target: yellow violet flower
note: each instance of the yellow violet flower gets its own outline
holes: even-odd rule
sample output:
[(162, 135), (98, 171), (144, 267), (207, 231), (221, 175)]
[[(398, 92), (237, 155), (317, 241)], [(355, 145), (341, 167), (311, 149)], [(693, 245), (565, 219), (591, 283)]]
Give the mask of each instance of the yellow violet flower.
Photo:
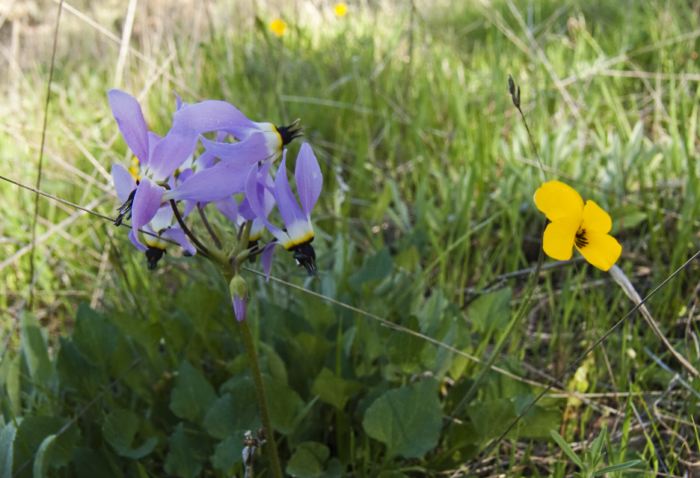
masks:
[(278, 18), (269, 23), (269, 28), (276, 37), (281, 37), (286, 33), (287, 25), (285, 21), (279, 18)]
[(337, 17), (343, 17), (347, 14), (348, 10), (348, 8), (347, 4), (343, 2), (340, 2), (334, 5), (334, 12)]
[(616, 239), (608, 234), (612, 226), (612, 221), (609, 215), (592, 200), (586, 201), (585, 205), (579, 193), (571, 187), (559, 181), (553, 180), (543, 184), (534, 194), (534, 201), (538, 209), (546, 215), (550, 222), (545, 229), (543, 240), (543, 250), (550, 257), (557, 260), (567, 260), (571, 258), (574, 245), (590, 264), (604, 271), (609, 270), (619, 258), (623, 248)]

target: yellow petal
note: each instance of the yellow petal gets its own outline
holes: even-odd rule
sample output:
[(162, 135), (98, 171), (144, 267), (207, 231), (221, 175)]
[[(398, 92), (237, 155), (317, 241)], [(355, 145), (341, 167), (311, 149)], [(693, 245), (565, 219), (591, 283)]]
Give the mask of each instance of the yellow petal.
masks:
[(551, 223), (546, 227), (543, 238), (543, 251), (550, 257), (557, 260), (567, 260), (571, 258), (575, 237), (579, 224), (578, 220), (566, 219), (561, 219)]
[(594, 266), (604, 271), (608, 271), (615, 263), (618, 259), (622, 251), (622, 247), (618, 241), (613, 237), (607, 234), (603, 234), (595, 232), (586, 231), (586, 236), (587, 244), (583, 247), (577, 248), (588, 262)]
[(608, 213), (601, 208), (592, 200), (587, 200), (583, 210), (583, 216), (582, 229), (588, 231), (592, 231), (603, 234), (607, 234), (612, 228), (612, 220)]
[(336, 4), (334, 8), (334, 12), (337, 17), (343, 17), (347, 14), (348, 8), (347, 4), (343, 2), (340, 2)]
[(269, 23), (269, 28), (276, 37), (282, 37), (286, 31), (287, 25), (285, 21), (278, 18)]
[(547, 218), (551, 221), (564, 218), (575, 218), (579, 220), (582, 216), (583, 205), (583, 201), (579, 193), (569, 186), (559, 181), (554, 180), (545, 183), (537, 189), (534, 195), (534, 201), (538, 209), (545, 214)]

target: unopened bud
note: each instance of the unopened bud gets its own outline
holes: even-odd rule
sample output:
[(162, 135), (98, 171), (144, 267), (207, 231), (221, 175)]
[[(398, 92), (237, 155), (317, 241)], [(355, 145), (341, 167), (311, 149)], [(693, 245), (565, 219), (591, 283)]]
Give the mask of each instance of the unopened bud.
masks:
[(229, 285), (231, 296), (235, 298), (239, 298), (244, 300), (247, 299), (248, 291), (247, 282), (239, 275), (234, 276)]

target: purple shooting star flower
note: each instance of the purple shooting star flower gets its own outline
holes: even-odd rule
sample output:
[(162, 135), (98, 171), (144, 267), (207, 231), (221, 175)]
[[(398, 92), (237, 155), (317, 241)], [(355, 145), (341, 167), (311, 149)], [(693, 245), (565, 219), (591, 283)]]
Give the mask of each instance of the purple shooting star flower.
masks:
[[(180, 155), (165, 158), (162, 154), (172, 154), (175, 146), (172, 136), (163, 138), (148, 130), (140, 105), (134, 97), (120, 90), (113, 89), (108, 92), (108, 99), (115, 119), (125, 141), (135, 156), (128, 171), (134, 181), (133, 188), (125, 195), (119, 195), (122, 202), (115, 224), (120, 225), (122, 221), (132, 216), (134, 203), (143, 178), (147, 178), (156, 183), (164, 183), (169, 175), (162, 175), (163, 163), (174, 171), (189, 157), (185, 155), (180, 162)], [(120, 183), (126, 184), (123, 171), (118, 171)], [(153, 217), (145, 218), (146, 223)], [(151, 211), (154, 215), (157, 209)]]
[[(223, 101), (208, 100), (200, 103), (185, 106), (175, 114), (173, 127), (169, 135), (189, 138), (176, 141), (180, 145), (188, 144), (177, 154), (190, 154), (194, 151), (198, 137), (204, 146), (209, 167), (194, 174), (180, 185), (167, 192), (164, 199), (187, 200), (203, 203), (219, 201), (244, 191), (246, 179), (250, 170), (259, 163), (273, 160), (279, 156), (284, 146), (302, 134), (298, 119), (288, 126), (278, 127), (270, 123), (261, 123), (251, 121), (232, 105)], [(199, 135), (209, 131), (225, 132), (234, 137), (238, 142), (224, 142), (220, 133), (215, 142)], [(221, 159), (216, 165), (211, 161), (211, 157)]]
[[(173, 212), (169, 206), (157, 208), (153, 205), (158, 203), (148, 199), (148, 196), (153, 194), (152, 190), (159, 187), (153, 185), (146, 177), (144, 185), (138, 195), (138, 203), (135, 199), (136, 182), (131, 173), (118, 163), (112, 166), (112, 173), (115, 189), (120, 200), (125, 201), (130, 195), (134, 201), (134, 219), (129, 237), (135, 247), (145, 253), (148, 263), (149, 269), (153, 269), (165, 252), (167, 246), (173, 242), (179, 244), (187, 255), (193, 255), (197, 252), (178, 225), (173, 225)], [(145, 232), (143, 242), (139, 238), (139, 228)], [(152, 214), (152, 218), (146, 223), (142, 223)], [(161, 193), (155, 191), (156, 195)], [(155, 212), (150, 212), (155, 208)]]
[[(267, 170), (264, 166), (258, 170), (251, 172), (247, 181), (246, 194), (252, 209), (258, 217), (264, 217), (264, 191), (270, 188), (285, 226), (283, 230), (264, 219), (266, 226), (275, 237), (278, 243), (287, 250), (293, 252), (297, 263), (305, 268), (310, 275), (316, 272), (315, 257), (315, 252), (311, 244), (314, 238), (314, 232), (311, 220), (311, 212), (317, 201), (321, 191), (323, 182), (323, 177), (315, 155), (308, 143), (303, 143), (299, 152), (295, 168), (295, 177), (299, 202), (295, 198), (288, 181), (286, 169), (286, 149), (275, 177), (274, 184), (271, 188), (267, 185)], [(267, 249), (264, 259), (264, 264), (269, 264), (271, 251)]]

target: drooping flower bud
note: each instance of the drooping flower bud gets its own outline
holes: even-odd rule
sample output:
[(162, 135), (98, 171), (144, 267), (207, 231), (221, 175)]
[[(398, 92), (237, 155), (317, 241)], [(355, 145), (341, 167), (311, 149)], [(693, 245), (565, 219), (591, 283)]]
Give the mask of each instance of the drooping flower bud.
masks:
[(229, 287), (232, 299), (232, 303), (235, 317), (239, 322), (246, 320), (246, 314), (248, 294), (248, 289), (246, 281), (240, 275), (236, 275), (230, 282)]

